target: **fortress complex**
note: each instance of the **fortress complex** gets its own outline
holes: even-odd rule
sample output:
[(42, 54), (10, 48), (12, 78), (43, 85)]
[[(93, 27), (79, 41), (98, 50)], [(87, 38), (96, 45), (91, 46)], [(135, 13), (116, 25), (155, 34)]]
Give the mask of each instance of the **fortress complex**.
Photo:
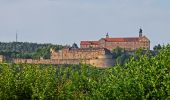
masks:
[(150, 41), (147, 37), (142, 35), (142, 29), (140, 29), (139, 33), (139, 37), (123, 38), (110, 38), (108, 34), (107, 34), (105, 38), (101, 38), (100, 40), (96, 41), (81, 41), (80, 46), (82, 47), (78, 48), (77, 44), (73, 43), (72, 47), (68, 47), (64, 48), (61, 50), (56, 51), (53, 49), (51, 49), (51, 58), (49, 59), (41, 59), (37, 60), (29, 59), (14, 59), (14, 63), (22, 63), (41, 64), (80, 64), (80, 63), (84, 64), (88, 64), (93, 65), (97, 67), (104, 67), (113, 66), (115, 63), (115, 59), (113, 58), (113, 54), (109, 51), (118, 47), (124, 48), (125, 50), (132, 51), (137, 49), (142, 48), (146, 50), (150, 49)]
[[(111, 52), (108, 49), (104, 48), (98, 48), (100, 47), (94, 48), (75, 48), (75, 45), (77, 44), (72, 44), (74, 45), (70, 48), (65, 48), (56, 52), (55, 50), (51, 49), (51, 60), (59, 60), (72, 61), (76, 60), (78, 64), (80, 63), (93, 65), (97, 67), (104, 67), (113, 66), (114, 64), (114, 58), (113, 60)], [(71, 61), (70, 63), (72, 63)]]
[(53, 49), (51, 49), (51, 58), (49, 59), (40, 59), (36, 60), (30, 59), (14, 59), (13, 63), (21, 63), (38, 64), (62, 64), (87, 64), (92, 65), (98, 67), (106, 67), (113, 66), (115, 63), (113, 57), (113, 56), (109, 50), (105, 48), (78, 48), (76, 44), (74, 43), (72, 47), (62, 48), (64, 49), (56, 51)]
[(142, 34), (142, 29), (140, 29), (139, 32), (139, 37), (133, 37), (117, 38), (113, 38), (109, 37), (108, 32), (105, 38), (102, 38), (97, 41), (81, 41), (80, 46), (82, 48), (92, 48), (101, 47), (106, 48), (110, 50), (112, 50), (118, 47), (122, 48), (128, 51), (131, 51), (136, 50), (140, 48), (143, 48), (145, 50), (149, 50), (150, 48), (150, 41), (147, 37), (142, 35), (143, 33)]

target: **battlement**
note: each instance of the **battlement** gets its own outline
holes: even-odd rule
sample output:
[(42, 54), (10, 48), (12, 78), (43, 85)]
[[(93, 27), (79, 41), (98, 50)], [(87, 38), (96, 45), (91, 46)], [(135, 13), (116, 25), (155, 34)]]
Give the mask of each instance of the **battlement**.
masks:
[(13, 62), (16, 63), (20, 63), (37, 64), (80, 64), (80, 63), (84, 64), (88, 64), (93, 65), (97, 67), (104, 67), (113, 66), (114, 64), (114, 59), (112, 58), (113, 56), (110, 52), (110, 51), (104, 48), (79, 48), (75, 49), (69, 48), (64, 48), (64, 49), (57, 51), (56, 51), (52, 49), (50, 50), (51, 52), (51, 59), (42, 59), (38, 60), (28, 59), (14, 59)]

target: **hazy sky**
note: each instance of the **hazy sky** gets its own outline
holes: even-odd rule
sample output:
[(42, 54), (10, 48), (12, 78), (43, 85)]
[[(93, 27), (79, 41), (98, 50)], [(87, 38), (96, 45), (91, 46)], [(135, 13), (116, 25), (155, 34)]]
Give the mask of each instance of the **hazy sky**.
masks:
[(97, 40), (105, 36), (105, 33), (109, 32), (110, 37), (131, 37), (138, 36), (138, 32), (140, 25), (142, 28), (144, 33), (151, 41), (151, 46), (155, 45), (159, 43), (164, 44), (170, 43), (170, 0), (0, 0), (0, 41), (10, 42), (11, 41), (15, 41), (15, 35), (18, 30), (18, 40), (22, 42), (52, 43), (57, 44), (71, 44), (75, 42), (79, 44), (80, 40)]

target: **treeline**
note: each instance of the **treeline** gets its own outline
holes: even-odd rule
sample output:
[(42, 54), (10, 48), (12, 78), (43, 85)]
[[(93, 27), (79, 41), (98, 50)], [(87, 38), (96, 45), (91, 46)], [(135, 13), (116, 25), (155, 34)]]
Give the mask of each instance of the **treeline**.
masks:
[(142, 55), (148, 54), (148, 53), (153, 56), (156, 56), (158, 54), (159, 50), (162, 50), (160, 49), (164, 48), (164, 46), (159, 44), (157, 46), (156, 44), (153, 48), (153, 50), (146, 50), (140, 49), (132, 51), (126, 51), (125, 49), (118, 47), (114, 49), (111, 51), (113, 55), (113, 57), (116, 61), (116, 64), (121, 65), (123, 65), (128, 62), (131, 57), (133, 57), (137, 58), (137, 55), (141, 54)]
[(49, 58), (50, 58), (50, 49), (53, 48), (57, 50), (59, 50), (63, 48), (63, 46), (62, 45), (46, 44), (31, 43), (27, 42), (11, 42), (7, 43), (3, 42), (0, 42), (0, 55), (3, 55), (8, 58), (23, 58), (30, 59), (28, 58), (34, 59), (38, 59), (42, 57), (46, 59)]

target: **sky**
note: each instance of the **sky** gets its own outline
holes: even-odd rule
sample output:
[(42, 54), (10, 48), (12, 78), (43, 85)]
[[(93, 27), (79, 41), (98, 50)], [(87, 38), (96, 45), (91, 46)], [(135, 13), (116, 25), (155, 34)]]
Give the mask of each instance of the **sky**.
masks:
[(75, 41), (75, 43), (79, 44), (81, 40), (98, 40), (104, 37), (108, 31), (110, 37), (137, 37), (139, 32), (140, 26), (143, 30), (143, 34), (149, 38), (151, 42), (151, 49), (154, 45), (161, 44), (166, 44), (170, 43), (170, 0), (0, 0), (0, 42), (10, 42), (15, 41), (16, 33), (17, 31), (18, 35), (18, 41), (21, 42), (49, 43), (67, 45), (65, 44), (72, 45)]

